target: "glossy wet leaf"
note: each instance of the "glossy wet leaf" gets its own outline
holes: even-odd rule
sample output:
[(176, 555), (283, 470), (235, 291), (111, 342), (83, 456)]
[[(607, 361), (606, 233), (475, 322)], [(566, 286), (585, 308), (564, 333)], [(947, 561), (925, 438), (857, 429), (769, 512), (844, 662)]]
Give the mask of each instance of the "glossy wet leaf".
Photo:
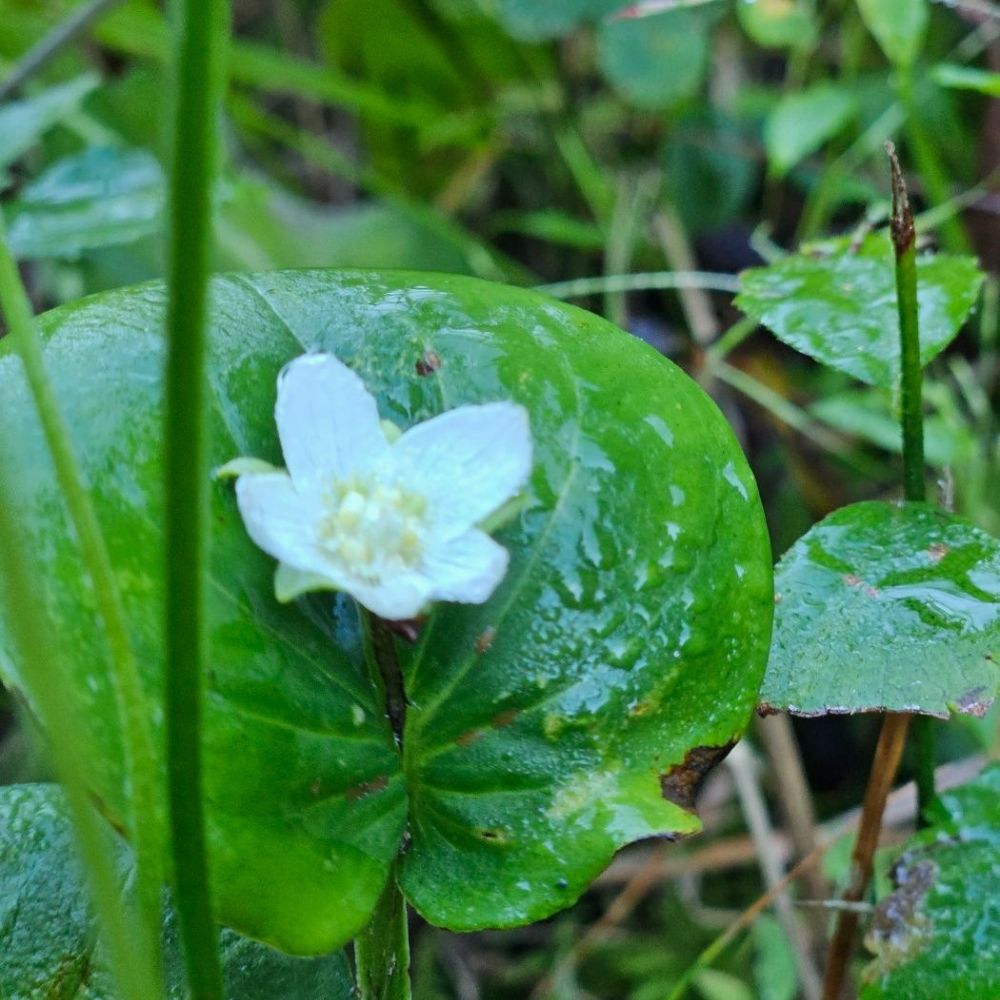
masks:
[[(812, 245), (765, 268), (752, 269), (741, 274), (741, 292), (736, 305), (765, 325), (783, 342), (823, 363), (869, 384), (891, 389), (898, 384), (900, 352), (893, 251), (887, 233), (871, 235), (856, 249), (847, 238)], [(925, 254), (918, 257), (918, 296), (922, 363), (927, 364), (955, 338), (978, 297), (982, 275), (974, 258)]]
[(8, 238), (13, 253), (20, 258), (75, 258), (85, 250), (131, 242), (159, 231), (164, 197), (164, 177), (160, 165), (152, 155), (142, 150), (90, 147), (84, 152), (62, 159), (50, 167), (36, 180), (25, 186), (8, 210)]
[(927, 504), (866, 502), (842, 508), (809, 530), (779, 562), (775, 575), (776, 614), (772, 648), (761, 696), (763, 706), (805, 716), (832, 712), (907, 711), (946, 717), (953, 711), (981, 714), (996, 696), (1000, 682), (1000, 542), (967, 521)]
[(602, 22), (598, 33), (599, 59), (602, 70), (613, 87), (624, 97), (640, 108), (660, 108), (673, 104), (695, 93), (701, 86), (707, 69), (709, 52), (709, 31), (712, 23), (723, 10), (718, 3), (692, 7), (681, 7), (639, 17), (615, 17)]
[(994, 764), (973, 781), (942, 796), (935, 808), (935, 822), (908, 843), (894, 869), (895, 891), (880, 902), (865, 940), (876, 957), (866, 971), (860, 1000), (979, 1000), (1000, 995), (1000, 766)]
[(888, 59), (897, 66), (908, 67), (914, 63), (922, 47), (929, 17), (929, 0), (857, 0), (858, 7), (867, 27), (878, 42)]
[[(410, 705), (401, 756), (372, 683), (355, 607), (348, 599), (321, 596), (287, 607), (273, 600), (273, 563), (246, 536), (230, 483), (213, 485), (208, 684), (205, 726), (209, 830), (219, 912), (230, 926), (298, 953), (317, 953), (352, 937), (366, 921), (409, 826), (401, 879), (411, 902), (433, 923), (460, 929), (531, 922), (570, 904), (621, 845), (648, 835), (697, 829), (689, 798), (696, 775), (742, 730), (756, 697), (767, 649), (772, 603), (767, 536), (752, 477), (721, 414), (694, 383), (659, 354), (589, 314), (524, 291), (455, 277), (314, 270), (216, 279), (209, 365), (213, 462), (248, 454), (281, 463), (272, 411), (279, 368), (306, 349), (330, 349), (358, 372), (379, 401), (382, 415), (404, 427), (455, 405), (511, 398), (529, 410), (535, 449), (532, 506), (497, 534), (513, 557), (508, 575), (488, 604), (438, 607), (415, 646), (398, 643)], [(45, 315), (46, 360), (92, 483), (150, 690), (158, 702), (161, 559), (160, 439), (163, 290), (145, 285), (88, 300)], [(0, 357), (0, 406), (20, 450), (16, 471), (27, 529), (49, 583), (46, 594), (106, 766), (94, 783), (113, 815), (123, 811), (119, 738), (88, 597), (14, 359)]]
[[(38, 784), (0, 787), (0, 996), (10, 999), (52, 997), (61, 1000), (112, 1000), (117, 995), (90, 915), (86, 890), (75, 851), (73, 833), (61, 790), (55, 785)], [(343, 952), (317, 959), (296, 959), (226, 930), (219, 942), (225, 969), (227, 1000), (350, 1000), (354, 995), (349, 966)], [(167, 1000), (184, 1000), (186, 992), (174, 916), (168, 909), (164, 929)], [(132, 862), (123, 844), (118, 856), (124, 873)]]
[(826, 142), (838, 134), (851, 119), (856, 109), (855, 100), (845, 88), (822, 82), (808, 89), (787, 95), (780, 100), (769, 116), (765, 126), (765, 144), (771, 166), (777, 176), (782, 176), (803, 159), (816, 151)]

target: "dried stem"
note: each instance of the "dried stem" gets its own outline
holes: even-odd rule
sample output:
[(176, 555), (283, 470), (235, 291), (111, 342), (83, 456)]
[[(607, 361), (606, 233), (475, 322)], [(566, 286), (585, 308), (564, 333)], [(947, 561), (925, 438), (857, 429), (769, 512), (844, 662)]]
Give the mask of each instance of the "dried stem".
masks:
[[(911, 716), (905, 714), (889, 713), (884, 718), (864, 799), (858, 836), (852, 856), (850, 880), (841, 900), (850, 903), (858, 902), (863, 898), (872, 874), (874, 853), (878, 843), (886, 801), (899, 765)], [(830, 950), (824, 983), (823, 1000), (839, 1000), (846, 973), (859, 920), (857, 912), (846, 910), (840, 912)]]

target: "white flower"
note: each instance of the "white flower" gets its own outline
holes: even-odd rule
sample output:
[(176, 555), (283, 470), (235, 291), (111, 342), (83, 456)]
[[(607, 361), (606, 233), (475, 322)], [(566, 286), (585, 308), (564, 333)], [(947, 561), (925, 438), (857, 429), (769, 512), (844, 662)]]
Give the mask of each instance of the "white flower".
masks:
[(275, 416), (287, 471), (275, 469), (256, 459), (235, 459), (218, 473), (238, 476), (235, 495), (251, 540), (280, 562), (274, 581), (278, 600), (287, 601), (311, 589), (345, 590), (376, 615), (391, 620), (413, 618), (434, 599), (480, 604), (488, 599), (507, 572), (509, 553), (477, 526), (523, 488), (531, 469), (531, 441), (526, 410), (510, 402), (458, 407), (402, 432), (380, 422), (375, 400), (358, 377), (332, 354), (315, 353), (296, 358), (279, 375)]

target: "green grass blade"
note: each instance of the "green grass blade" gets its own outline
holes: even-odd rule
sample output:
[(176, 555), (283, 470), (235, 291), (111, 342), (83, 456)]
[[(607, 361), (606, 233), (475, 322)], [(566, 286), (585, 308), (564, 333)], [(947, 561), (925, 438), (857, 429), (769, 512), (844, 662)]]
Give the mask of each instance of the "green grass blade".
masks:
[(201, 741), (202, 683), (205, 652), (204, 589), (208, 484), (204, 359), (206, 354), (207, 282), (212, 236), (212, 191), (217, 169), (217, 138), (229, 13), (227, 0), (174, 0), (171, 9), (175, 28), (173, 130), (169, 198), (168, 276), (165, 456), (166, 552), (165, 663), (168, 786), (177, 910), (190, 996), (195, 1000), (220, 1000), (223, 994), (217, 935), (210, 894), (202, 790)]
[(139, 934), (133, 936), (133, 945), (145, 966), (149, 995), (159, 994), (160, 972), (159, 939), (162, 872), (158, 817), (157, 768), (148, 722), (149, 712), (112, 564), (69, 433), (44, 364), (41, 344), (35, 326), (30, 303), (4, 236), (3, 218), (0, 214), (0, 303), (10, 331), (10, 344), (19, 355), (52, 458), (61, 492), (79, 543), (84, 565), (92, 584), (94, 597), (108, 650), (122, 735), (130, 808), (127, 824), (136, 857)]

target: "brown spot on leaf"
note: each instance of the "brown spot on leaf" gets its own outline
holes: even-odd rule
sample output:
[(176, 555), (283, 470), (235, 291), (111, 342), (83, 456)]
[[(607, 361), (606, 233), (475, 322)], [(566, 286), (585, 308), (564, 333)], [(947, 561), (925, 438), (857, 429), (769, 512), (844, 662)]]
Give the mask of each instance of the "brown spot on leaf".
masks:
[(764, 717), (779, 714), (781, 710), (765, 702), (762, 702), (757, 706), (756, 711), (759, 717)]
[(684, 760), (660, 776), (661, 793), (663, 797), (684, 809), (693, 812), (696, 797), (702, 783), (711, 769), (725, 758), (737, 742), (733, 740), (724, 745), (697, 747), (690, 750), (685, 756)]
[(866, 596), (872, 599), (878, 598), (880, 592), (876, 587), (870, 586), (866, 586), (865, 591), (864, 590)]
[(904, 856), (893, 870), (892, 876), (897, 888), (876, 907), (870, 927), (864, 942), (876, 957), (872, 967), (866, 972), (865, 979), (879, 978), (910, 961), (925, 948), (932, 931), (931, 921), (922, 911), (923, 900), (932, 886), (937, 873), (937, 867), (934, 862), (926, 858), (916, 861)]
[(849, 586), (855, 587), (859, 586), (863, 583), (862, 579), (854, 574), (846, 574), (841, 578), (845, 584)]
[(934, 543), (928, 547), (928, 555), (934, 563), (938, 563), (947, 555), (950, 550), (948, 545), (944, 543)]
[(376, 793), (385, 789), (388, 785), (388, 777), (383, 774), (371, 780), (357, 785), (345, 792), (345, 797), (350, 801), (355, 801), (370, 794)]
[(427, 376), (440, 369), (442, 361), (439, 355), (428, 348), (416, 363), (415, 367), (418, 375), (423, 377)]
[(475, 643), (476, 654), (483, 655), (492, 647), (496, 634), (496, 629), (490, 625), (478, 636)]
[(491, 720), (491, 724), (494, 728), (499, 729), (506, 728), (516, 719), (519, 714), (519, 710), (512, 708), (498, 714)]
[[(985, 715), (995, 700), (990, 696), (987, 687), (977, 687), (961, 695), (955, 702), (955, 708), (959, 713), (980, 717)], [(991, 659), (988, 654), (986, 659)]]
[(472, 729), (459, 736), (455, 741), (458, 746), (468, 746), (475, 742), (483, 736), (483, 730), (479, 729)]

